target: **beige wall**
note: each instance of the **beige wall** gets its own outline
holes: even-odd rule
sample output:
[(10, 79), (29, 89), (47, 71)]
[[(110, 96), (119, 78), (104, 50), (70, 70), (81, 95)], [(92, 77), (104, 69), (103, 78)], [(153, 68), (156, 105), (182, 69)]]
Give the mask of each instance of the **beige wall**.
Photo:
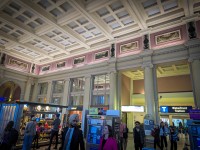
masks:
[(122, 74), (121, 81), (121, 105), (130, 105), (130, 85), (131, 81), (130, 83), (130, 78)]
[[(159, 93), (180, 92), (190, 92), (192, 91), (192, 87), (191, 80), (189, 75), (183, 75), (179, 76), (175, 76), (167, 77), (157, 78), (158, 90)], [(136, 94), (143, 94), (144, 92), (144, 80), (134, 80), (133, 83), (134, 88), (133, 89), (133, 93)]]

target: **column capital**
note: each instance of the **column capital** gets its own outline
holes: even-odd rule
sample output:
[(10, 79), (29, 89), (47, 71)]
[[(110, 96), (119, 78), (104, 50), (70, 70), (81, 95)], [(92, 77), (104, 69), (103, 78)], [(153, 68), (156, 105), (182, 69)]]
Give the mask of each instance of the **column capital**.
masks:
[(194, 56), (190, 56), (188, 60), (189, 63), (191, 63), (196, 60), (200, 60), (200, 55), (192, 55)]
[(70, 81), (70, 78), (65, 78), (64, 81), (65, 84), (67, 82)]
[(152, 68), (153, 68), (153, 64), (150, 62), (143, 62), (142, 66), (140, 67), (143, 69), (147, 67)]
[(86, 74), (84, 77), (85, 79), (90, 78), (93, 76), (90, 74)]

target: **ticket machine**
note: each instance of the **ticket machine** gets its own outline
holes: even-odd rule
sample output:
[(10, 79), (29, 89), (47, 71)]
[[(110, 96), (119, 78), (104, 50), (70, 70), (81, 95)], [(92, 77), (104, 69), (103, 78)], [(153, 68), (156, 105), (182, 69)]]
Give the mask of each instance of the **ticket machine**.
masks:
[(117, 140), (118, 145), (119, 147), (120, 137), (120, 133), (119, 135), (120, 127), (120, 117), (116, 116), (97, 115), (88, 115), (87, 118), (87, 130), (86, 145), (86, 149), (89, 150), (98, 150), (98, 147), (100, 143), (100, 140), (102, 136), (102, 132), (105, 125), (110, 125), (112, 128), (114, 138)]

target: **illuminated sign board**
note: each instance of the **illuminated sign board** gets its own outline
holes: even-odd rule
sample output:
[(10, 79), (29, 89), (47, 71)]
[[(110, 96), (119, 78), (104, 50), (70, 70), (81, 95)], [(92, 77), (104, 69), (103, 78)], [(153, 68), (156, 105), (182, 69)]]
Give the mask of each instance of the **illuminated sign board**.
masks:
[(144, 106), (121, 106), (121, 111), (124, 112), (144, 112)]
[(98, 113), (98, 108), (89, 108), (89, 114), (92, 115), (97, 115)]
[(189, 110), (193, 109), (192, 108), (192, 106), (160, 106), (160, 112), (163, 113), (189, 113)]

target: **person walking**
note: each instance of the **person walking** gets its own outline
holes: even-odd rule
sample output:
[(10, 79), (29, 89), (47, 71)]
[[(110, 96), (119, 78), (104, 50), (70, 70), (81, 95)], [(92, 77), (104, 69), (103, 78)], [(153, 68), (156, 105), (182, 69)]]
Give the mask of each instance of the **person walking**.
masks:
[(139, 121), (136, 121), (135, 124), (135, 126), (133, 130), (133, 134), (135, 147), (135, 150), (140, 150), (138, 149), (142, 150), (142, 149), (144, 146), (145, 138), (145, 134), (144, 130), (141, 126)]
[(58, 136), (59, 128), (61, 121), (59, 118), (60, 116), (60, 114), (56, 114), (56, 118), (53, 122), (52, 124), (53, 126), (52, 131), (51, 129), (50, 141), (49, 145), (48, 150), (50, 150), (52, 142), (54, 136), (56, 136), (56, 143), (54, 149), (57, 149), (58, 141)]
[(4, 130), (4, 131), (1, 144), (0, 145), (0, 149), (3, 150), (11, 150), (13, 146), (15, 146), (18, 139), (19, 134), (17, 130), (14, 128), (13, 129), (14, 123), (14, 121), (9, 121), (5, 129)]
[(177, 141), (179, 141), (178, 132), (177, 128), (175, 127), (171, 127), (170, 130), (170, 137), (171, 145), (170, 150), (177, 150)]
[(156, 144), (161, 150), (160, 141), (160, 132), (159, 125), (155, 125), (153, 130), (152, 130), (151, 134), (154, 138), (154, 149), (156, 149)]
[(123, 141), (124, 143), (123, 139), (124, 127), (124, 123), (123, 125), (122, 121), (121, 119), (120, 128), (120, 150), (123, 150)]
[(123, 149), (126, 150), (127, 146), (128, 139), (128, 135), (129, 129), (128, 129), (126, 124), (124, 124), (124, 128), (123, 137)]
[(64, 128), (62, 134), (62, 144), (60, 148), (60, 150), (79, 150), (80, 147), (80, 150), (85, 150), (84, 142), (83, 139), (83, 135), (82, 131), (78, 126), (79, 121), (79, 117), (78, 114), (72, 114), (69, 118), (69, 126)]
[(22, 150), (30, 150), (32, 145), (33, 139), (36, 134), (36, 118), (34, 117), (32, 117), (30, 122), (28, 122), (25, 128), (24, 135), (24, 139), (23, 146)]
[(165, 146), (166, 150), (168, 145), (167, 142), (167, 135), (169, 131), (167, 130), (169, 130), (165, 125), (163, 121), (160, 123), (160, 131), (161, 145), (161, 150), (163, 150), (165, 144)]
[(103, 129), (103, 135), (101, 139), (100, 140), (100, 144), (98, 148), (98, 150), (118, 150), (117, 143), (116, 139), (113, 138), (112, 131), (112, 127), (109, 125), (105, 125)]

